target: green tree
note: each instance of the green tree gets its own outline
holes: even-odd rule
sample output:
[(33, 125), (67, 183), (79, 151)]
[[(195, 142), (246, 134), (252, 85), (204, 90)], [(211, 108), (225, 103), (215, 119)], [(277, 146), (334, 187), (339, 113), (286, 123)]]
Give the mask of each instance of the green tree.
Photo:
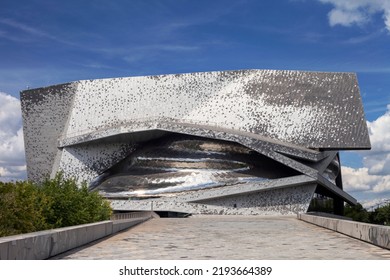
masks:
[(35, 185), (29, 182), (4, 183), (0, 182), (0, 236), (10, 235), (24, 233), (46, 229), (50, 227), (46, 222), (45, 213), (50, 207), (50, 201), (43, 195), (41, 193)]
[(371, 218), (373, 223), (384, 225), (390, 225), (390, 202), (389, 204), (382, 206), (374, 210), (376, 211), (372, 212), (372, 218)]
[(368, 223), (370, 222), (370, 219), (368, 211), (359, 203), (357, 205), (353, 206), (347, 204), (344, 209), (344, 216), (352, 218), (355, 221), (363, 222)]
[(89, 192), (86, 184), (84, 182), (79, 188), (75, 179), (65, 179), (62, 174), (58, 174), (54, 179), (47, 179), (41, 184), (37, 185), (28, 181), (12, 183), (6, 183), (0, 182), (0, 236), (4, 236), (55, 228), (95, 222), (109, 219), (111, 215), (112, 211), (108, 202), (96, 192)]
[(95, 222), (109, 219), (112, 212), (109, 203), (105, 200), (96, 192), (89, 192), (86, 183), (83, 183), (79, 188), (75, 179), (65, 179), (62, 174), (58, 174), (54, 179), (49, 179), (44, 181), (41, 187), (41, 191), (47, 196), (52, 206), (51, 207), (46, 214), (47, 222), (55, 227), (62, 227)]

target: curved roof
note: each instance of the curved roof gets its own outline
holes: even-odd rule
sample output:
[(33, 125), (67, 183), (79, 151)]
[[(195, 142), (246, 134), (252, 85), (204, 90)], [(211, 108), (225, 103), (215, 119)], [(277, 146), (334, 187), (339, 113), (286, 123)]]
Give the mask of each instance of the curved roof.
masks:
[(191, 123), (248, 132), (284, 142), (308, 148), (349, 149), (369, 149), (370, 145), (366, 123), (357, 81), (355, 74), (293, 71), (255, 70), (243, 70), (241, 71), (227, 71), (109, 79), (82, 81), (77, 82), (74, 101), (69, 117), (67, 134), (71, 135), (119, 125), (133, 121), (168, 118), (179, 123)]
[(78, 81), (60, 85), (28, 90), (21, 93), (21, 98), (29, 178), (43, 174), (50, 174), (58, 165), (60, 155), (57, 147), (86, 142), (91, 137), (96, 140), (106, 137), (113, 131), (117, 134), (139, 132), (141, 127), (154, 130), (165, 126), (165, 131), (182, 126), (188, 130), (209, 130), (211, 134), (228, 131), (229, 135), (244, 136), (284, 146), (308, 153), (307, 149), (370, 149), (369, 137), (356, 76), (352, 73), (342, 73), (268, 70), (239, 70), (168, 75), (118, 78)]

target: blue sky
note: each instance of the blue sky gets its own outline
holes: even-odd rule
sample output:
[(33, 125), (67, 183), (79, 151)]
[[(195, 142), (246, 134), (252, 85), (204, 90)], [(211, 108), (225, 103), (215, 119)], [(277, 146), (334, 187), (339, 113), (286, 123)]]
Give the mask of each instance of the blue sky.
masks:
[(390, 197), (390, 148), (387, 144), (390, 138), (385, 128), (390, 124), (390, 63), (390, 0), (281, 0), (273, 1), (239, 0), (233, 1), (211, 0), (175, 0), (89, 1), (1, 0), (0, 8), (0, 154), (0, 179), (25, 177), (23, 166), (24, 157), (21, 136), (21, 119), (10, 112), (17, 111), (19, 92), (28, 87), (32, 88), (78, 80), (87, 79), (222, 70), (247, 69), (278, 69), (345, 72), (357, 73), (367, 119), (372, 136), (374, 151), (357, 153), (342, 153), (346, 187), (349, 192), (360, 200), (370, 200)]

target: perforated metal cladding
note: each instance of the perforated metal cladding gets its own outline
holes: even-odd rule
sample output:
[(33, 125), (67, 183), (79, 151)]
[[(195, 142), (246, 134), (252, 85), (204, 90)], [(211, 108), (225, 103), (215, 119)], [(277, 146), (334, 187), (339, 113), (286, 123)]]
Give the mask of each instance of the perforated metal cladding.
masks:
[(49, 177), (52, 173), (55, 162), (61, 155), (61, 151), (57, 147), (58, 140), (67, 128), (67, 122), (69, 113), (72, 109), (72, 104), (76, 88), (76, 84), (70, 83), (50, 87), (30, 90), (25, 91), (21, 93), (21, 103), (23, 122), (23, 127), (26, 157), (28, 179), (38, 181)]
[[(233, 71), (211, 72), (81, 81), (39, 89), (25, 91), (21, 93), (26, 151), (29, 179), (38, 179), (56, 172), (61, 168), (67, 170), (71, 175), (84, 176), (79, 171), (86, 167), (91, 175), (101, 171), (92, 167), (97, 164), (88, 161), (98, 158), (101, 165), (107, 167), (114, 162), (110, 157), (123, 158), (128, 152), (124, 146), (116, 147), (111, 155), (107, 154), (106, 144), (94, 144), (93, 155), (82, 156), (78, 153), (69, 153), (73, 148), (62, 154), (63, 147), (78, 145), (77, 141), (60, 147), (59, 141), (66, 143), (68, 139), (83, 139), (83, 145), (89, 142), (86, 136), (94, 134), (94, 141), (98, 141), (110, 135), (109, 131), (114, 128), (120, 131), (126, 126), (126, 133), (138, 132), (140, 127), (147, 127), (151, 120), (161, 126), (180, 127), (180, 123), (195, 124), (191, 129), (187, 128), (183, 134), (195, 129), (194, 135), (199, 135), (203, 126), (229, 129), (230, 133), (236, 131), (238, 135), (249, 133), (276, 140), (287, 145), (291, 144), (305, 148), (344, 149), (369, 149), (370, 143), (356, 77), (353, 73), (326, 73), (295, 71), (243, 70)], [(78, 167), (73, 167), (72, 162), (78, 162)]]
[(326, 73), (291, 71), (246, 70), (240, 71), (212, 72), (157, 76), (81, 81), (77, 83), (77, 92), (71, 112), (67, 136), (72, 136), (123, 124), (133, 120), (169, 118), (178, 122), (191, 122), (250, 132), (285, 142), (312, 148), (355, 149), (370, 148), (369, 139), (356, 78), (352, 73)]

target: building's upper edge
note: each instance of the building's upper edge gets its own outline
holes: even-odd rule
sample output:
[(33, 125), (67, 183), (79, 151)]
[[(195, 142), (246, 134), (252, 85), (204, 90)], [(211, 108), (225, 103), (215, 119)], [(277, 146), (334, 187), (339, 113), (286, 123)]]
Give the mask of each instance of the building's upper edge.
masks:
[(240, 69), (238, 70), (226, 70), (204, 71), (193, 72), (173, 73), (166, 74), (146, 75), (123, 76), (119, 77), (108, 77), (104, 78), (88, 79), (76, 80), (57, 84), (44, 86), (35, 88), (31, 88), (20, 91), (21, 94), (32, 92), (32, 93), (38, 90), (48, 90), (51, 88), (60, 86), (73, 84), (81, 82), (85, 82), (89, 81), (89, 82), (110, 80), (138, 78), (153, 78), (174, 76), (176, 77), (180, 76), (189, 75), (198, 75), (212, 73), (229, 73), (249, 71), (273, 71), (295, 73), (302, 73), (325, 74), (331, 74), (348, 75), (352, 75), (356, 77), (356, 72), (343, 72), (339, 71), (334, 72), (328, 71), (321, 71), (299, 70), (284, 70), (262, 69)]

